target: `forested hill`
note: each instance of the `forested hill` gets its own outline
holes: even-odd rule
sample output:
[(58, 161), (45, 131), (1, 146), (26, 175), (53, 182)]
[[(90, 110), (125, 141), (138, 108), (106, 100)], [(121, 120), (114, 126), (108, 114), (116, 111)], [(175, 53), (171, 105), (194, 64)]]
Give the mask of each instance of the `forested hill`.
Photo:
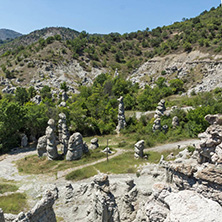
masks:
[(55, 66), (61, 66), (76, 60), (85, 71), (91, 72), (92, 68), (104, 68), (108, 70), (118, 68), (123, 74), (127, 75), (144, 63), (155, 56), (163, 56), (175, 53), (190, 52), (196, 50), (213, 54), (220, 54), (222, 49), (222, 7), (213, 8), (209, 11), (205, 11), (195, 18), (188, 19), (184, 18), (182, 22), (176, 22), (169, 26), (158, 27), (152, 30), (146, 29), (142, 31), (127, 33), (122, 35), (117, 33), (111, 33), (107, 35), (91, 35), (84, 31), (80, 33), (71, 29), (61, 28), (47, 28), (33, 32), (1, 47), (0, 49), (1, 55), (0, 65), (4, 68), (0, 73), (2, 76), (16, 69), (18, 73), (14, 73), (15, 77), (20, 71), (20, 76), (27, 72), (26, 68), (29, 67), (29, 73), (34, 73), (36, 69), (35, 63), (38, 63), (38, 61), (51, 63)]

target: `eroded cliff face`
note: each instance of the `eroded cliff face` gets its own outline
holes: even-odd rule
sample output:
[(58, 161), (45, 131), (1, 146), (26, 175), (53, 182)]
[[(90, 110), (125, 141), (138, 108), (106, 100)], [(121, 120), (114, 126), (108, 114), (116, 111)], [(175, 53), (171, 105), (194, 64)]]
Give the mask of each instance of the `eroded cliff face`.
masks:
[(197, 92), (209, 91), (217, 87), (222, 87), (222, 82), (221, 78), (222, 74), (222, 56), (216, 55), (211, 55), (207, 53), (203, 53), (198, 51), (194, 51), (190, 53), (173, 54), (162, 57), (156, 57), (148, 61), (141, 66), (128, 77), (128, 79), (135, 83), (139, 83), (140, 86), (143, 87), (147, 84), (152, 85), (160, 76), (164, 77), (169, 80), (174, 78), (178, 78), (183, 80), (187, 89), (189, 95), (192, 91)]

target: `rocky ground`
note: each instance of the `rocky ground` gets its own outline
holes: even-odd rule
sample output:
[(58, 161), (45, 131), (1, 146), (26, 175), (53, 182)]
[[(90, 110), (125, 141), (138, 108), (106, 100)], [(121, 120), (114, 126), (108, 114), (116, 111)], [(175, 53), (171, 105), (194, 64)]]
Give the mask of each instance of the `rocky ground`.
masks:
[[(25, 149), (9, 154), (7, 154), (1, 157), (0, 166), (1, 169), (0, 174), (0, 178), (16, 181), (19, 186), (19, 190), (16, 192), (25, 192), (28, 194), (30, 207), (33, 207), (39, 200), (45, 190), (56, 187), (58, 188), (59, 197), (55, 203), (54, 208), (57, 216), (64, 218), (64, 221), (73, 221), (73, 217), (75, 217), (75, 221), (91, 221), (88, 219), (94, 216), (88, 216), (88, 212), (92, 211), (88, 208), (92, 207), (90, 203), (94, 197), (93, 194), (96, 192), (94, 187), (95, 183), (92, 178), (77, 182), (70, 183), (65, 180), (64, 176), (72, 170), (74, 170), (81, 167), (74, 168), (69, 170), (61, 171), (56, 175), (20, 175), (15, 165), (15, 161), (26, 156), (31, 155), (36, 153), (36, 151), (32, 149)], [(115, 202), (118, 207), (120, 221), (131, 221), (136, 218), (136, 214), (141, 207), (141, 204), (145, 205), (148, 198), (152, 193), (154, 184), (162, 182), (166, 180), (165, 168), (164, 169), (158, 165), (153, 164), (149, 164), (140, 169), (140, 175), (138, 178), (135, 174), (113, 175), (109, 175), (108, 182), (109, 180), (109, 190), (115, 198)], [(168, 144), (151, 148), (154, 151), (161, 151), (172, 149), (177, 149), (179, 144), (181, 148), (190, 145), (197, 144), (200, 140), (188, 140), (180, 142)], [(121, 154), (124, 150), (118, 150), (115, 156)], [(125, 212), (129, 211), (129, 215)], [(95, 164), (94, 162), (89, 165)], [(104, 161), (103, 159), (98, 161)]]

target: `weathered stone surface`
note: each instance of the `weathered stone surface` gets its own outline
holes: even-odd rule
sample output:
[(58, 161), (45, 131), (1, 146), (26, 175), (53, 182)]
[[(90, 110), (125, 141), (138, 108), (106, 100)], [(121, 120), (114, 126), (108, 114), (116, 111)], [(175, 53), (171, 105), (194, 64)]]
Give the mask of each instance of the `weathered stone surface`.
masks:
[(38, 105), (40, 104), (42, 100), (40, 95), (37, 95), (30, 100)]
[(88, 216), (87, 221), (92, 222), (102, 222), (100, 221), (109, 222), (118, 222), (120, 221), (118, 208), (116, 202), (114, 195), (110, 192), (108, 176), (101, 174), (103, 175), (99, 175), (95, 176), (93, 186), (95, 186), (96, 190), (94, 194), (93, 193), (93, 198), (91, 203), (91, 207), (88, 212), (90, 212)]
[(89, 151), (88, 146), (84, 140), (83, 145), (83, 153), (88, 153)]
[(47, 146), (46, 148), (47, 150), (47, 156), (49, 160), (54, 160), (58, 158), (58, 153), (56, 143), (56, 137), (54, 132), (55, 130), (55, 121), (52, 119), (51, 118), (48, 122), (48, 127), (46, 129)]
[(21, 212), (18, 216), (13, 222), (56, 222), (56, 216), (53, 209), (53, 205), (55, 201), (58, 197), (58, 190), (56, 187), (52, 190), (47, 190), (44, 195), (42, 199), (38, 202), (37, 203), (29, 212), (25, 213)]
[(222, 125), (220, 125), (222, 120), (220, 115), (208, 115), (204, 118), (211, 124), (204, 133), (199, 134), (198, 136), (201, 140), (200, 144), (196, 148), (196, 149), (198, 153), (198, 161), (199, 163), (210, 162), (208, 163), (222, 164)]
[(89, 149), (90, 148), (91, 149), (95, 149), (99, 147), (98, 140), (97, 138), (92, 138), (94, 139), (91, 139), (90, 143), (91, 142)]
[(74, 133), (70, 138), (68, 144), (68, 151), (66, 156), (66, 160), (73, 161), (71, 160), (76, 160), (81, 158), (83, 153), (83, 142), (82, 135), (78, 132)]
[(38, 156), (40, 157), (47, 153), (47, 148), (46, 150), (47, 144), (47, 138), (45, 134), (44, 136), (43, 136), (38, 139), (37, 150)]
[(118, 124), (116, 128), (116, 132), (119, 133), (120, 133), (120, 130), (126, 127), (125, 115), (124, 106), (123, 98), (122, 96), (117, 100), (119, 101), (118, 114)]
[(137, 142), (134, 147), (135, 148), (134, 151), (134, 157), (138, 159), (139, 158), (143, 158), (144, 154), (143, 152), (144, 148), (144, 140), (141, 140)]
[[(155, 112), (154, 119), (155, 117), (154, 123), (152, 128), (154, 130), (152, 131), (161, 130), (162, 126), (161, 128), (161, 116), (163, 116), (166, 109), (165, 105), (165, 101), (163, 98), (158, 104), (158, 105)], [(164, 131), (167, 131), (168, 130), (168, 126), (166, 126)]]
[(66, 115), (64, 113), (60, 113), (59, 116), (60, 120), (59, 121), (59, 137), (61, 145), (61, 149), (64, 155), (67, 153), (68, 147), (69, 133), (66, 122)]

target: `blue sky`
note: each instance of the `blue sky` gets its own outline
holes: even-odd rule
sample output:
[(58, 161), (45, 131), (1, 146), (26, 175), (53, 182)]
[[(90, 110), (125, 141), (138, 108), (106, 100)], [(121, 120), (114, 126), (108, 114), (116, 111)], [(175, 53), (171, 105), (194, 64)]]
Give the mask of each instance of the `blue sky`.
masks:
[(127, 32), (131, 32), (139, 30), (144, 30), (148, 27), (151, 29), (160, 26), (172, 24), (177, 21), (181, 21), (183, 17), (188, 18), (195, 17), (205, 10), (208, 10), (213, 7), (216, 7), (222, 2), (219, 0), (139, 0), (58, 0), (1, 0), (0, 7), (0, 28), (6, 28), (14, 30), (24, 34), (27, 34), (37, 29), (54, 26), (67, 27), (80, 31), (86, 30), (89, 33), (102, 33), (106, 34), (112, 32), (118, 32), (122, 34)]

